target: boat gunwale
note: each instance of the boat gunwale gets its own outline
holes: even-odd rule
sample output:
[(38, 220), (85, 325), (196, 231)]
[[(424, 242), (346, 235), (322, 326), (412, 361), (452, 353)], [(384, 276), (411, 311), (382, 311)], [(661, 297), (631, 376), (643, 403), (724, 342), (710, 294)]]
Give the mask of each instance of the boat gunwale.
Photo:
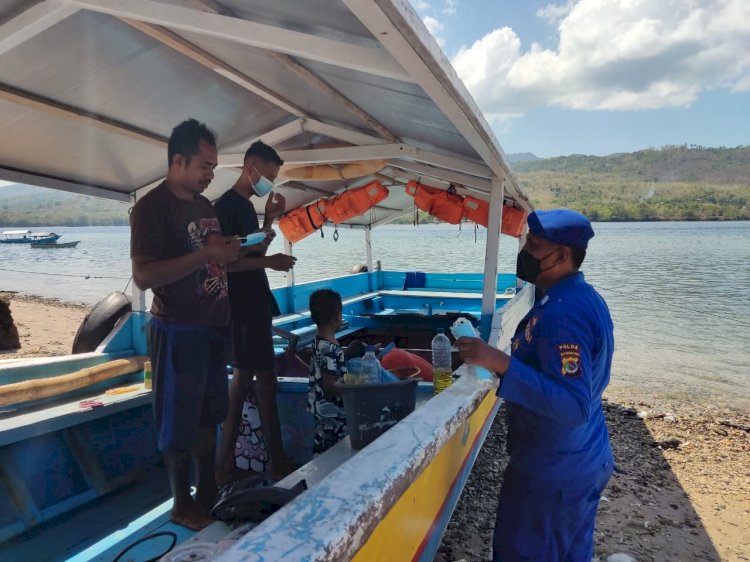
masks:
[[(422, 471), (428, 466), (443, 447), (475, 413), (479, 405), (497, 385), (497, 380), (483, 380), (466, 374), (448, 388), (398, 423), (399, 430), (387, 432), (340, 465), (304, 493), (253, 529), (234, 546), (217, 558), (216, 562), (224, 562), (251, 554), (266, 559), (302, 560), (306, 559), (350, 559), (366, 542), (383, 517)], [(279, 484), (287, 487), (292, 486), (300, 478), (293, 473)], [(321, 508), (328, 514), (323, 520), (319, 517)], [(347, 490), (342, 490), (343, 481)]]

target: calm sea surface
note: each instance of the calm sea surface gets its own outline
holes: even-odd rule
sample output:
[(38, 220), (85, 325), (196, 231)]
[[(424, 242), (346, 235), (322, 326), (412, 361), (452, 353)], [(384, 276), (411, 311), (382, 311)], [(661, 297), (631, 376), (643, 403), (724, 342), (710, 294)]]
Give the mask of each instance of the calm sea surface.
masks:
[[(658, 223), (598, 224), (583, 270), (609, 303), (615, 324), (616, 349), (612, 388), (638, 389), (645, 399), (653, 395), (750, 408), (750, 222), (727, 223)], [(51, 250), (30, 249), (27, 245), (0, 245), (0, 290), (9, 290), (93, 304), (113, 290), (124, 290), (130, 278), (128, 227), (53, 228), (63, 236), (61, 241), (81, 240), (79, 248)], [(387, 226), (376, 229), (372, 235), (374, 258), (382, 261), (383, 269), (464, 272), (483, 270), (484, 235), (482, 230), (475, 235), (473, 227), (459, 228), (443, 225)], [(338, 242), (334, 242), (331, 229), (326, 229), (325, 239), (316, 234), (296, 245), (294, 251), (298, 259), (296, 282), (346, 274), (353, 265), (365, 262), (363, 232), (342, 228)], [(501, 236), (500, 271), (513, 271), (517, 241)], [(275, 286), (286, 283), (283, 275), (271, 272), (271, 283)], [(281, 240), (276, 240), (270, 252), (283, 252)]]

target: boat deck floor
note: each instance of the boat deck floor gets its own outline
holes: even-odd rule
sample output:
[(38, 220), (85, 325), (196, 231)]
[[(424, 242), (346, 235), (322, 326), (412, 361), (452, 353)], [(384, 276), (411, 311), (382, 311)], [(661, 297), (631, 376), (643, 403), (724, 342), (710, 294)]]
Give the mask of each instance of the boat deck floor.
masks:
[[(239, 535), (223, 522), (216, 522), (198, 533), (169, 522), (169, 514), (172, 506), (166, 470), (161, 463), (155, 463), (132, 484), (100, 498), (74, 511), (52, 520), (23, 534), (0, 546), (1, 560), (32, 560), (36, 562), (112, 562), (125, 548), (148, 535), (159, 532), (171, 532), (176, 535), (177, 545), (187, 542), (218, 542), (226, 538), (236, 540), (250, 529), (245, 527)], [(308, 487), (313, 486), (357, 453), (346, 438), (323, 454), (315, 458), (278, 483), (282, 487), (291, 488), (304, 478)], [(150, 560), (165, 552), (173, 540), (167, 535), (136, 545), (122, 560)], [(417, 398), (417, 408), (432, 398), (431, 385), (421, 383)]]
[[(171, 501), (166, 470), (163, 466), (155, 465), (142, 474), (136, 483), (100, 498), (74, 511), (54, 519), (15, 538), (0, 547), (3, 560), (33, 560), (37, 562), (100, 560), (110, 562), (114, 559), (120, 549), (114, 551), (110, 548), (118, 544), (118, 538), (132, 537), (136, 531), (141, 537), (168, 523)], [(181, 542), (194, 533), (172, 524)], [(164, 550), (170, 542), (164, 539)]]

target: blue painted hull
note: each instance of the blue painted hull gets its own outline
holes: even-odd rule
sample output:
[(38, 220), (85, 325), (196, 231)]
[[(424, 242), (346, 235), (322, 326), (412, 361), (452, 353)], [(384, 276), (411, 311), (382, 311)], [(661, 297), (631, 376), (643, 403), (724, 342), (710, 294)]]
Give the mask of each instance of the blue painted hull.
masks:
[(31, 245), (54, 244), (62, 235), (53, 234), (52, 235), (43, 237), (32, 237), (30, 240)]
[[(92, 559), (111, 560), (119, 549), (154, 529), (168, 526), (168, 489), (155, 442), (149, 395), (143, 392), (92, 411), (81, 411), (77, 406), (80, 400), (101, 394), (106, 385), (76, 392), (35, 404), (21, 404), (13, 412), (0, 414), (0, 505), (11, 506), (0, 514), (0, 540), (10, 540), (0, 550), (14, 559), (55, 560), (79, 559), (83, 552)], [(429, 341), (437, 328), (447, 328), (459, 313), (479, 321), (481, 281), (480, 274), (427, 274), (424, 286), (403, 290), (405, 273), (376, 271), (273, 290), (283, 312), (274, 324), (300, 337), (300, 347), (312, 341), (316, 330), (306, 309), (310, 293), (320, 287), (332, 288), (343, 295), (345, 327), (340, 337), (374, 339), (400, 336), (409, 348), (429, 350)], [(33, 361), (26, 365), (0, 365), (0, 384), (61, 374), (120, 356), (142, 354), (145, 350), (145, 315), (133, 314), (96, 353), (44, 362)], [(286, 449), (297, 464), (311, 460), (313, 422), (306, 408), (307, 379), (281, 379), (279, 405)], [(431, 532), (426, 551), (434, 552), (486, 433), (486, 427), (447, 496), (436, 528)], [(499, 275), (498, 280), (498, 308), (511, 300), (516, 280), (514, 275)], [(109, 386), (131, 385), (140, 381), (141, 372), (115, 379)], [(281, 357), (288, 342), (276, 337), (276, 352)], [(354, 452), (348, 451), (340, 462), (355, 462)], [(112, 527), (127, 528), (129, 532), (112, 534)], [(427, 384), (424, 397), (431, 397), (431, 385)], [(60, 516), (73, 511), (62, 525)], [(61, 403), (68, 404), (68, 410), (58, 412)], [(143, 514), (153, 512), (152, 517), (143, 519)], [(92, 523), (89, 512), (98, 514)], [(119, 491), (130, 485), (129, 492)]]

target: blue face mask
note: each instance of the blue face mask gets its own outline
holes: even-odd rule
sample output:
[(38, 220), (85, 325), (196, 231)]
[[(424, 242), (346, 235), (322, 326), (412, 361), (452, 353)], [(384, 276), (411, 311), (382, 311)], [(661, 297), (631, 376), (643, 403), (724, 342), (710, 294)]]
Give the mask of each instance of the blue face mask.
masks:
[(274, 185), (271, 181), (261, 174), (254, 165), (253, 167), (259, 176), (259, 180), (254, 184), (252, 183), (252, 179), (250, 179), (251, 184), (257, 196), (261, 197), (269, 193), (273, 189)]

